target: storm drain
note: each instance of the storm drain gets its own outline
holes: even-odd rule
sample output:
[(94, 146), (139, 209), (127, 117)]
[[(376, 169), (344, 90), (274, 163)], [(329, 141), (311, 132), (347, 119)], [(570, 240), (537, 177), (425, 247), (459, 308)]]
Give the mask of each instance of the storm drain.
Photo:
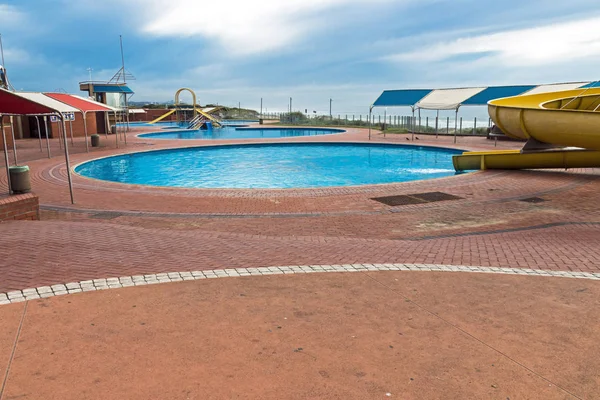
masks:
[(441, 192), (428, 192), (426, 193), (422, 193), (403, 195), (380, 197), (370, 199), (391, 206), (395, 206), (410, 205), (443, 201), (463, 199), (461, 197)]

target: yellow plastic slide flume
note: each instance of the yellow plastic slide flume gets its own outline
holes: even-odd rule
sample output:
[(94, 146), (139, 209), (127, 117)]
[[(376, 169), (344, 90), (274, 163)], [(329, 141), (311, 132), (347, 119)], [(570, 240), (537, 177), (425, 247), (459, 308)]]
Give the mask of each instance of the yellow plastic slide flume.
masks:
[[(526, 95), (497, 99), (489, 102), (488, 107), (489, 115), (497, 126), (507, 135), (514, 138), (530, 140), (558, 147), (576, 147), (588, 150), (600, 150), (600, 88), (592, 88)], [(544, 151), (494, 152), (470, 152), (453, 158), (455, 169), (459, 170), (482, 169), (566, 168), (600, 167), (600, 151), (571, 150), (553, 149)]]

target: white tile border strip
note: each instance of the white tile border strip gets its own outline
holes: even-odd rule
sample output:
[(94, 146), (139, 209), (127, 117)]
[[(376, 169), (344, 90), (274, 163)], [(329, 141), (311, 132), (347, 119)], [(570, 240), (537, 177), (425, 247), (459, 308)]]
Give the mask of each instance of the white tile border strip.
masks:
[(428, 264), (346, 264), (342, 265), (315, 265), (225, 269), (164, 273), (128, 276), (117, 278), (96, 279), (52, 285), (0, 293), (0, 305), (16, 303), (25, 301), (76, 293), (154, 284), (205, 279), (266, 275), (300, 274), (334, 272), (405, 271), (440, 272), (465, 272), (552, 277), (600, 280), (600, 273), (575, 272), (571, 271), (555, 271), (512, 268), (482, 267)]

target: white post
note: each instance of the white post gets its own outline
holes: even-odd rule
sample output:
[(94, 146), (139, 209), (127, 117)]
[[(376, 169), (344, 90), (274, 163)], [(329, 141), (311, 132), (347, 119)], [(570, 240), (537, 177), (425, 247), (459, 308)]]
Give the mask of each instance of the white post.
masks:
[(5, 164), (6, 171), (7, 177), (8, 188), (8, 192), (9, 196), (12, 193), (11, 188), (10, 174), (9, 169), (10, 165), (9, 161), (7, 144), (3, 121), (3, 115), (0, 115), (0, 130), (2, 131), (3, 145)]
[(65, 135), (63, 135), (63, 140), (66, 166), (67, 170), (67, 174), (69, 186), (70, 195), (72, 204), (75, 204), (73, 190), (72, 180), (70, 167), (70, 163), (68, 149), (68, 144), (66, 136), (66, 131), (66, 127), (63, 114), (62, 117), (62, 123), (63, 131)]
[(105, 121), (106, 125), (105, 134), (106, 139), (108, 139), (108, 134), (110, 130), (109, 112), (107, 111), (103, 113), (105, 113)]
[(84, 124), (84, 132), (86, 144), (86, 152), (90, 153), (89, 152), (88, 133), (87, 127), (86, 114), (87, 114), (86, 112), (82, 112)]
[(119, 136), (118, 130), (118, 126), (117, 113), (115, 110), (114, 114), (115, 118), (115, 131), (116, 143), (116, 147), (119, 148), (119, 141), (118, 134)]
[(14, 123), (13, 116), (10, 116), (11, 130), (12, 139), (13, 143), (13, 153), (15, 165), (18, 165), (17, 151), (16, 146), (16, 142), (14, 130)]
[[(69, 120), (70, 131), (71, 141), (72, 145), (74, 145), (74, 139), (73, 134), (72, 121)], [(66, 130), (65, 133), (66, 135)]]
[(420, 107), (418, 110), (418, 118), (419, 130), (419, 134), (421, 131), (421, 118)]
[(46, 140), (47, 148), (48, 158), (51, 158), (50, 145), (49, 138), (49, 134), (50, 126), (48, 122), (47, 116), (44, 116), (43, 119), (44, 119), (44, 123), (46, 130)]
[(457, 107), (455, 114), (455, 120), (454, 137), (454, 143), (456, 143), (457, 137), (457, 131), (458, 125), (457, 127), (458, 121), (458, 109)]
[(35, 116), (37, 126), (38, 130), (39, 144), (40, 148), (40, 152), (43, 152), (42, 141), (40, 125), (39, 121), (39, 117), (37, 116)]
[(415, 112), (414, 108), (410, 107), (412, 108), (412, 119), (411, 140), (415, 141), (414, 140), (415, 122)]

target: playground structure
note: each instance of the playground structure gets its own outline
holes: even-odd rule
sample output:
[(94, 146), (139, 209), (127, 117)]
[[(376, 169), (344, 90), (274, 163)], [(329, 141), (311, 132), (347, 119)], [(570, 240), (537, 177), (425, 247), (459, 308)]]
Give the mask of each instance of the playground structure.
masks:
[[(458, 117), (459, 108), (463, 106), (487, 106), (490, 117), (497, 129), (511, 138), (525, 140), (527, 144), (520, 150), (511, 150), (466, 152), (461, 155), (453, 156), (453, 163), (456, 171), (495, 169), (580, 168), (600, 167), (600, 84), (596, 82), (576, 82), (535, 86), (530, 85), (448, 89), (416, 89), (384, 91), (371, 107), (385, 107), (410, 106), (413, 113), (410, 130), (415, 134), (417, 121), (420, 126), (420, 110), (453, 110)], [(454, 136), (456, 144), (457, 129), (455, 125)], [(417, 120), (415, 112), (419, 115)]]
[[(218, 109), (218, 107), (212, 107), (201, 109), (197, 106), (197, 97), (194, 91), (188, 88), (180, 88), (175, 94), (175, 108), (148, 123), (154, 124), (174, 114), (175, 114), (178, 125), (183, 126), (187, 129), (197, 130), (200, 129), (209, 129), (212, 127), (220, 128), (222, 125), (220, 120), (210, 114)], [(192, 106), (181, 104), (180, 99), (180, 94), (185, 91), (189, 92), (192, 96)]]
[(562, 168), (585, 168), (600, 167), (600, 89), (593, 86), (581, 89), (532, 94), (496, 99), (488, 103), (489, 114), (496, 125), (503, 133), (512, 138), (528, 140), (522, 150), (511, 151), (498, 151), (466, 152), (453, 158), (455, 170)]

